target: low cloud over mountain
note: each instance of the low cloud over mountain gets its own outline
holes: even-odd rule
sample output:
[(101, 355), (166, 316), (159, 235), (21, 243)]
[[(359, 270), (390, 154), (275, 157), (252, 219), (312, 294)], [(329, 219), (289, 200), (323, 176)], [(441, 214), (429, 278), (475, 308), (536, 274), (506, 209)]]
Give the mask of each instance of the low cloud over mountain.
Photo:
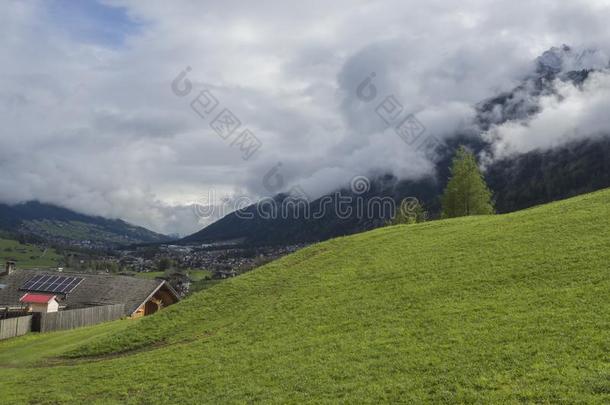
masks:
[[(606, 28), (610, 7), (606, 1), (536, 2), (524, 6), (513, 1), (490, 2), (474, 0), (457, 3), (444, 1), (406, 2), (396, 0), (377, 3), (355, 1), (246, 4), (242, 2), (185, 2), (179, 7), (164, 1), (119, 1), (83, 2), (67, 11), (61, 2), (3, 2), (0, 6), (0, 117), (4, 123), (0, 146), (0, 203), (40, 200), (86, 213), (120, 218), (165, 233), (189, 233), (202, 227), (190, 206), (215, 191), (216, 197), (246, 195), (254, 199), (298, 186), (312, 198), (344, 185), (354, 176), (390, 172), (402, 179), (421, 179), (434, 171), (434, 155), (397, 135), (396, 124), (413, 113), (416, 132), (440, 141), (460, 135), (481, 134), (494, 145), (485, 158), (496, 159), (539, 148), (545, 149), (608, 132), (610, 31)], [(209, 125), (223, 109), (229, 109), (241, 123), (239, 130), (224, 139)], [(206, 89), (219, 104), (210, 116), (197, 115), (190, 103)], [(246, 127), (263, 145), (247, 160), (236, 138)], [(172, 83), (182, 71), (193, 89), (182, 97), (172, 90)], [(509, 94), (514, 104), (502, 103), (504, 109), (481, 109), (481, 102)], [(281, 181), (265, 182), (274, 167)], [(391, 96), (391, 104), (379, 105)]]

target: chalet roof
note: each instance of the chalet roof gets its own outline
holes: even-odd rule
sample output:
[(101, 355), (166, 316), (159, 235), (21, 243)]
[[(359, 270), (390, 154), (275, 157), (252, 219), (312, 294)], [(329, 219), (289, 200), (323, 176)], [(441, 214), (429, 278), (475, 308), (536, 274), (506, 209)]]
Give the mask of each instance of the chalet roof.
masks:
[(0, 290), (0, 309), (7, 307), (19, 307), (23, 306), (19, 299), (27, 292), (20, 289), (26, 281), (37, 275), (59, 275), (80, 277), (84, 279), (72, 293), (65, 295), (57, 294), (57, 301), (67, 309), (80, 308), (101, 305), (125, 304), (125, 315), (131, 315), (157, 291), (163, 289), (177, 298), (177, 294), (165, 280), (158, 280), (140, 279), (135, 277), (103, 274), (57, 272), (41, 270), (23, 270), (19, 269), (8, 275), (0, 276), (0, 283), (7, 286)]
[(56, 299), (56, 295), (43, 294), (31, 293), (27, 293), (20, 298), (20, 302), (25, 303), (29, 303), (46, 304), (50, 302), (55, 299)]

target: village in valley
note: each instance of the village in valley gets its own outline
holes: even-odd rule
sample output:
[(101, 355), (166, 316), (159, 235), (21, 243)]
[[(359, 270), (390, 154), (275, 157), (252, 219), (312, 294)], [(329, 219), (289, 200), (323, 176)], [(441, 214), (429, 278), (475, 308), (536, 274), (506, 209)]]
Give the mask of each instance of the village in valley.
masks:
[[(220, 280), (237, 276), (307, 246), (307, 244), (298, 244), (282, 246), (244, 246), (234, 242), (222, 244), (196, 244), (190, 245), (166, 244), (156, 244), (121, 246), (104, 245), (94, 248), (89, 245), (62, 245), (46, 243), (35, 244), (22, 242), (19, 246), (4, 249), (0, 248), (0, 261), (15, 261), (17, 267), (34, 267), (32, 263), (20, 261), (19, 254), (28, 254), (29, 259), (35, 258), (32, 253), (43, 258), (51, 251), (59, 252), (46, 260), (41, 260), (42, 266), (34, 266), (50, 271), (119, 275), (150, 279), (163, 279), (169, 282), (182, 297), (194, 290), (199, 290)], [(37, 247), (35, 252), (30, 252), (33, 246)]]
[(79, 328), (122, 318), (137, 318), (150, 315), (177, 302), (190, 294), (208, 288), (229, 278), (236, 277), (264, 264), (305, 247), (305, 244), (282, 246), (246, 247), (235, 244), (217, 245), (206, 244), (194, 245), (161, 244), (137, 245), (111, 248), (107, 247), (103, 250), (45, 245), (3, 240), (6, 246), (0, 246), (0, 258), (4, 261), (0, 273), (0, 340), (29, 333)]
[(117, 260), (121, 268), (143, 273), (159, 271), (160, 262), (163, 271), (163, 260), (169, 260), (179, 269), (199, 269), (208, 270), (214, 278), (222, 278), (237, 275), (307, 246), (306, 244), (300, 244), (283, 246), (255, 247), (200, 245), (185, 246), (169, 244), (151, 248), (145, 247), (121, 251), (121, 257)]

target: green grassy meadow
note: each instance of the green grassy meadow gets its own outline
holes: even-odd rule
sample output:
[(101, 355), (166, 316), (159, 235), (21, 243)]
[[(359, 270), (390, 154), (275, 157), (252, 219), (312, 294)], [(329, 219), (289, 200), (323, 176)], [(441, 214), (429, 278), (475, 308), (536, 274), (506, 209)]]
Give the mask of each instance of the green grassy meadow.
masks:
[(139, 272), (133, 273), (134, 277), (144, 279), (154, 279), (158, 277), (163, 277), (165, 276), (165, 272), (159, 271), (155, 271), (157, 272)]
[[(212, 274), (211, 272), (207, 270), (194, 269), (190, 269), (186, 271), (186, 272), (190, 279), (196, 282), (204, 280), (211, 278)], [(154, 279), (158, 277), (164, 277), (167, 273), (160, 271), (154, 272), (144, 272), (134, 273), (134, 276), (138, 278), (149, 279)]]
[(19, 268), (55, 267), (62, 257), (53, 249), (47, 249), (45, 250), (33, 245), (25, 244), (21, 244), (17, 241), (8, 239), (0, 239), (0, 261), (4, 267), (4, 263), (8, 260), (15, 260)]
[(94, 339), (98, 339), (105, 335), (117, 332), (132, 325), (134, 321), (116, 321), (112, 322), (79, 329), (42, 334), (32, 333), (19, 338), (0, 341), (0, 368), (13, 367), (22, 367), (38, 363), (50, 361), (62, 354)]
[[(314, 245), (248, 273), (212, 286), (161, 312), (138, 321), (121, 321), (97, 327), (95, 337), (81, 330), (36, 336), (27, 336), (0, 343), (0, 403), (280, 403), (554, 403), (597, 404), (610, 403), (610, 189), (506, 215), (472, 217), (389, 227)], [(59, 341), (77, 341), (79, 332), (86, 335), (78, 345), (68, 344), (51, 352), (41, 348)], [(24, 355), (25, 361), (12, 359)]]

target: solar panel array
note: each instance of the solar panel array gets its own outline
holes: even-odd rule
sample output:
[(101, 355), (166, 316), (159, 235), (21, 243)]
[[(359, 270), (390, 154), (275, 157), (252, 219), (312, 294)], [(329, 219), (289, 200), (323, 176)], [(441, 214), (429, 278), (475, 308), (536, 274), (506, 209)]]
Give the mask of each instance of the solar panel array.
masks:
[(21, 289), (27, 291), (46, 292), (64, 294), (69, 294), (85, 279), (78, 277), (59, 276), (51, 275), (37, 275), (25, 282)]

